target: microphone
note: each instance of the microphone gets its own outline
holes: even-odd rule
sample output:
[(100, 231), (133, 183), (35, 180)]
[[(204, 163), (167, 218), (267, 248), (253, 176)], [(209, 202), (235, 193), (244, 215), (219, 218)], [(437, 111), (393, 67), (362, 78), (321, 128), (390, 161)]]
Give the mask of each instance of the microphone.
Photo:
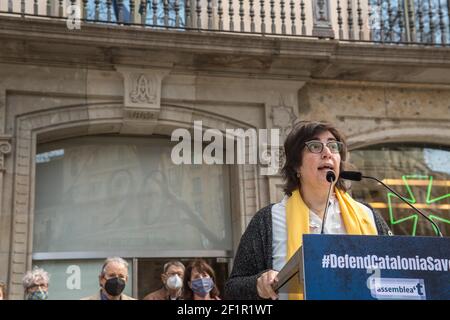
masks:
[(340, 178), (347, 180), (357, 181), (361, 181), (362, 179), (362, 174), (361, 172), (353, 171), (342, 171), (340, 174)]
[(333, 171), (328, 171), (326, 175), (326, 180), (331, 183), (332, 182), (336, 180), (336, 177)]
[(369, 179), (375, 180), (394, 194), (410, 207), (416, 212), (422, 216), (431, 223), (434, 228), (438, 231), (438, 235), (443, 238), (443, 236), (437, 224), (424, 213), (415, 207), (398, 193), (377, 178), (369, 176), (364, 176), (361, 172), (353, 171), (344, 171), (340, 173), (340, 178), (347, 180), (360, 181), (364, 178)]
[(327, 215), (327, 211), (329, 206), (329, 202), (330, 194), (333, 184), (333, 183), (336, 179), (336, 176), (334, 172), (332, 171), (328, 171), (326, 175), (326, 180), (331, 183), (330, 184), (328, 192), (326, 205), (322, 221), (321, 234), (324, 234), (324, 229)]

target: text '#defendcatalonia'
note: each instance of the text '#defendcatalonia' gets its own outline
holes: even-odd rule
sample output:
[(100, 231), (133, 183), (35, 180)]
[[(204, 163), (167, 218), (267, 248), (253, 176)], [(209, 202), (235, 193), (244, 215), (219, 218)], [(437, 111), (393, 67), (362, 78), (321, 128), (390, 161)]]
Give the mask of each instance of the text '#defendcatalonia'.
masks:
[(343, 269), (364, 269), (373, 268), (387, 270), (410, 270), (427, 271), (448, 272), (450, 269), (450, 259), (440, 258), (435, 258), (430, 256), (426, 257), (421, 257), (417, 256), (413, 257), (390, 256), (388, 255), (382, 256), (372, 255), (360, 256), (327, 254), (322, 257), (322, 268)]

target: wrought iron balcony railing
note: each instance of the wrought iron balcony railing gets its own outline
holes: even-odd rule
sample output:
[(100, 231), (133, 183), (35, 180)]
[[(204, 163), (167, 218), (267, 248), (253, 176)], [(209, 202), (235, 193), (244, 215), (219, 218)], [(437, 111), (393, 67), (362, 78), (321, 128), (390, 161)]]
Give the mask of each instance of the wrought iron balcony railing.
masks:
[(139, 25), (143, 27), (173, 29), (185, 31), (196, 30), (211, 32), (226, 32), (299, 37), (333, 38), (345, 41), (363, 41), (406, 44), (411, 43), (429, 44), (442, 46), (450, 43), (450, 0), (266, 0), (0, 0), (0, 14), (18, 15), (23, 18), (32, 17), (66, 19), (83, 23), (106, 23), (119, 25), (124, 28), (130, 25)]

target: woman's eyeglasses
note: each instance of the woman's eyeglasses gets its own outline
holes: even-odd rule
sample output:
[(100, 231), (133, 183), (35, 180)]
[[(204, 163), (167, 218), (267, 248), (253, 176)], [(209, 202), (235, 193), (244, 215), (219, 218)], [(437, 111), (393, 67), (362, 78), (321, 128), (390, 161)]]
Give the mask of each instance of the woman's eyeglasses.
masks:
[(321, 141), (315, 140), (310, 140), (312, 141), (305, 142), (305, 144), (308, 149), (311, 153), (321, 153), (323, 150), (324, 146), (327, 146), (331, 153), (338, 153), (342, 151), (343, 147), (343, 143), (339, 141), (330, 141), (326, 143), (322, 143)]

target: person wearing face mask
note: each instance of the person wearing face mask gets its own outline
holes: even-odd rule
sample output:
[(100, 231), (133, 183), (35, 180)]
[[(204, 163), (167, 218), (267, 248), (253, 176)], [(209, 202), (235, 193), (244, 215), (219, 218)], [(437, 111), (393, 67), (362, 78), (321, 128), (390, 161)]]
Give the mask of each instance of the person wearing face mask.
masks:
[(102, 267), (101, 272), (99, 276), (99, 280), (100, 290), (95, 294), (91, 296), (80, 299), (82, 300), (137, 300), (124, 294), (123, 291), (124, 290), (128, 280), (128, 263), (123, 259), (119, 257), (111, 257), (106, 259)]
[(31, 271), (27, 271), (22, 280), (22, 283), (24, 288), (25, 300), (48, 300), (49, 274), (45, 270), (41, 268), (36, 267)]
[(190, 263), (186, 269), (185, 277), (184, 282), (184, 293), (183, 295), (185, 300), (220, 300), (219, 295), (219, 289), (217, 288), (216, 281), (215, 273), (211, 266), (202, 259), (196, 259)]
[(163, 273), (161, 274), (161, 278), (163, 285), (163, 287), (145, 296), (143, 300), (178, 300), (182, 299), (183, 286), (183, 282), (185, 267), (180, 261), (173, 260), (166, 263), (163, 268)]

